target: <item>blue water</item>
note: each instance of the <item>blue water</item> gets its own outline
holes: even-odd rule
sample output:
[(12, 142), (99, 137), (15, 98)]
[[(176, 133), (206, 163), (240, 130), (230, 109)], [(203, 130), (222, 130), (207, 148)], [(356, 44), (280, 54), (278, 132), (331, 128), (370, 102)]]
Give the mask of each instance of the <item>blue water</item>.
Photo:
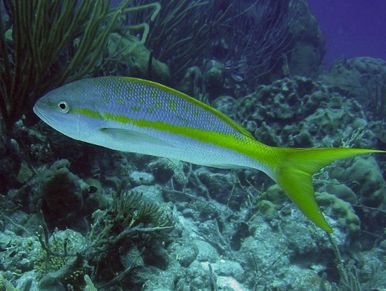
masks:
[(386, 59), (386, 17), (385, 19), (386, 4), (386, 0), (373, 0), (369, 1), (357, 0), (309, 0), (311, 10), (315, 16), (326, 39), (326, 54), (324, 58), (324, 64), (329, 65), (337, 58), (348, 58), (362, 56), (368, 56)]

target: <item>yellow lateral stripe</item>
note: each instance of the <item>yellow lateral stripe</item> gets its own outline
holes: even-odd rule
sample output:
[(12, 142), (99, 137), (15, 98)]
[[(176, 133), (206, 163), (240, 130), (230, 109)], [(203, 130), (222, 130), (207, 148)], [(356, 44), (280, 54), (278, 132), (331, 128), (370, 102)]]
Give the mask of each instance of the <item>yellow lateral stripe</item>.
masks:
[(163, 85), (159, 83), (141, 79), (129, 77), (120, 77), (118, 78), (126, 82), (132, 82), (156, 88), (172, 95), (177, 96), (191, 103), (195, 106), (199, 107), (206, 111), (208, 111), (213, 114), (239, 132), (244, 135), (250, 138), (254, 138), (251, 133), (227, 116), (219, 111), (208, 105), (190, 96), (172, 88)]
[[(263, 153), (267, 152), (262, 149), (257, 156), (257, 150), (262, 147), (268, 147), (249, 137), (245, 137), (241, 139), (235, 136), (229, 134), (225, 134), (213, 131), (208, 131), (194, 128), (172, 125), (164, 122), (132, 119), (126, 116), (117, 115), (109, 113), (99, 113), (88, 109), (80, 108), (74, 108), (71, 112), (92, 118), (113, 121), (121, 123), (128, 123), (143, 128), (150, 128), (186, 137), (202, 142), (211, 144), (237, 152), (261, 163), (268, 165), (272, 164), (269, 158), (271, 156)], [(255, 159), (258, 155), (259, 160)]]

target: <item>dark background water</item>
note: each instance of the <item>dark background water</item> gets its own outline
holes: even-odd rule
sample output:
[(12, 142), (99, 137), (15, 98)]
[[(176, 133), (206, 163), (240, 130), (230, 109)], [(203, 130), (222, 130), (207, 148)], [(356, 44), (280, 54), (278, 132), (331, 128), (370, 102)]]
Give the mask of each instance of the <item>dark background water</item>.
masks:
[(332, 63), (335, 58), (347, 58), (359, 56), (368, 56), (386, 59), (386, 0), (309, 0), (310, 8), (317, 19), (326, 39), (326, 54), (323, 62), (327, 65)]

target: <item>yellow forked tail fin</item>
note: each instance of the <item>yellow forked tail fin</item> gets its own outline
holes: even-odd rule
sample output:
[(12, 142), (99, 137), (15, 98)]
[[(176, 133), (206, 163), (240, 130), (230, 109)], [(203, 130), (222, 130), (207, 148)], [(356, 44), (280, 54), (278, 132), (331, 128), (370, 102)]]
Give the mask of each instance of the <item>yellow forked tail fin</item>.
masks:
[(338, 159), (350, 157), (360, 154), (375, 153), (384, 153), (386, 151), (366, 149), (338, 148), (324, 148), (304, 149), (276, 148), (278, 154), (279, 160), (274, 170), (276, 181), (283, 189), (289, 197), (300, 209), (306, 216), (318, 226), (330, 234), (333, 230), (327, 223), (316, 202), (312, 182), (312, 175), (320, 169), (330, 163)]

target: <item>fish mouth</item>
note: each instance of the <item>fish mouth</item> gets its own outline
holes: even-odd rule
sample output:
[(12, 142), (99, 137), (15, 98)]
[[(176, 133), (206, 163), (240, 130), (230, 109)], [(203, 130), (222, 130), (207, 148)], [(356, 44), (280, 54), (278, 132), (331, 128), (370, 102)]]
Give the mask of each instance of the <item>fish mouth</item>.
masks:
[(33, 111), (40, 119), (44, 120), (46, 118), (46, 114), (43, 113), (43, 109), (42, 111), (36, 103), (33, 107)]
[(33, 112), (43, 121), (49, 125), (51, 124), (52, 120), (53, 119), (49, 117), (49, 115), (36, 104), (33, 107)]
[(38, 106), (37, 105), (36, 103), (33, 107), (33, 111), (36, 115), (40, 117), (40, 112), (41, 112)]

